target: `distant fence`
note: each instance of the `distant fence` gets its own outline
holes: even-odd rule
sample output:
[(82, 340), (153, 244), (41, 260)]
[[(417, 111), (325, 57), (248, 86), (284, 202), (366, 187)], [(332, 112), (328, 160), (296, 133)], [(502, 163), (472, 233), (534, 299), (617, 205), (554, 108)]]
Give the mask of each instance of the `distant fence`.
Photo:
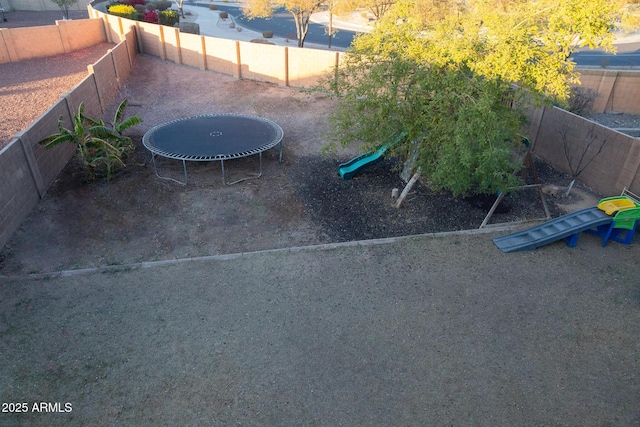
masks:
[(632, 114), (640, 114), (640, 71), (630, 70), (599, 70), (586, 69), (580, 70), (581, 76), (581, 87), (590, 89), (599, 94), (595, 100), (592, 108), (594, 113), (601, 113), (607, 111), (611, 111), (622, 112)]
[(136, 30), (139, 52), (200, 69), (218, 72), (238, 78), (268, 82), (284, 86), (306, 87), (317, 83), (320, 78), (325, 76), (334, 69), (341, 59), (340, 52), (304, 48), (270, 45), (225, 39), (180, 32), (177, 28), (130, 20), (102, 12), (90, 6), (89, 11), (90, 18), (103, 18), (107, 31), (107, 37), (118, 37), (124, 29), (134, 24)]
[[(60, 16), (62, 19), (62, 12), (59, 6), (50, 0), (3, 0), (2, 3), (6, 11), (7, 10), (34, 11), (60, 11)], [(86, 10), (89, 0), (78, 0), (78, 2), (69, 6), (69, 10)]]
[(62, 117), (67, 127), (71, 125), (71, 117), (82, 101), (85, 105), (85, 111), (89, 117), (101, 117), (114, 100), (120, 86), (128, 78), (135, 55), (135, 37), (133, 29), (129, 29), (122, 37), (118, 44), (94, 64), (88, 67), (89, 74), (85, 79), (64, 96), (23, 132), (18, 133), (0, 152), (0, 247), (4, 246), (11, 236), (29, 214), (74, 153), (75, 147), (70, 144), (61, 145), (50, 149), (44, 149), (38, 142), (56, 131), (58, 119)]
[(56, 21), (56, 25), (19, 28), (0, 28), (0, 63), (12, 62), (41, 57), (45, 57), (67, 53), (93, 46), (107, 41), (106, 31), (102, 20), (97, 19), (85, 20)]

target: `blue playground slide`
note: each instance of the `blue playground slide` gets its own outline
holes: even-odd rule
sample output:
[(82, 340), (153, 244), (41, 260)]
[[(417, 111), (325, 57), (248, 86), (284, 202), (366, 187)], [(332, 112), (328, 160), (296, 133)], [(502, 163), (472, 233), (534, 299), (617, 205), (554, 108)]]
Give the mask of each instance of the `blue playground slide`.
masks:
[(597, 207), (583, 209), (554, 219), (522, 231), (517, 232), (507, 235), (494, 238), (493, 240), (497, 247), (506, 253), (517, 251), (532, 250), (544, 245), (563, 239), (567, 240), (570, 247), (574, 247), (581, 232), (612, 223), (614, 218), (608, 215)]
[(356, 157), (349, 161), (338, 166), (338, 172), (341, 178), (346, 180), (350, 179), (365, 168), (374, 164), (381, 160), (388, 149), (388, 146), (384, 145), (375, 152), (369, 152)]

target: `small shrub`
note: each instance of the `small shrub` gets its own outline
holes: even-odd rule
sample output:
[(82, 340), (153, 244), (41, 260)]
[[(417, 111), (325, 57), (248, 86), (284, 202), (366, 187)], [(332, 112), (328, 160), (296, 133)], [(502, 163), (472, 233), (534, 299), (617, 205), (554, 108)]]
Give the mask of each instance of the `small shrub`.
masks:
[(194, 22), (180, 22), (179, 25), (178, 23), (180, 32), (195, 34), (200, 34), (199, 31), (199, 24), (198, 24)]
[(159, 0), (155, 2), (157, 4), (158, 8), (158, 10), (162, 10), (160, 11), (166, 10), (170, 8), (172, 4), (171, 1), (165, 0)]
[(145, 5), (147, 10), (157, 10), (158, 8), (158, 6), (156, 2), (149, 2)]
[(136, 4), (137, 5), (133, 5), (135, 9), (138, 13), (143, 13), (147, 10), (146, 5)]
[(133, 19), (133, 20), (137, 19), (138, 12), (136, 10), (133, 6), (121, 4), (111, 6), (108, 10), (109, 13), (113, 15), (122, 17), (128, 19)]
[(217, 10), (218, 8), (216, 4), (210, 4), (209, 7), (210, 10)]
[(121, 0), (120, 3), (127, 5), (133, 6), (138, 5), (145, 5), (147, 1), (143, 0)]
[(254, 39), (250, 40), (251, 43), (264, 44), (271, 45), (275, 45), (275, 44), (267, 40), (263, 39)]
[(232, 22), (229, 24), (229, 28), (234, 29), (236, 26), (235, 22)]
[(570, 96), (568, 102), (568, 111), (569, 111), (577, 115), (583, 116), (589, 114), (593, 106), (593, 103), (599, 95), (599, 93), (591, 89), (576, 86), (571, 88)]
[(180, 17), (178, 12), (174, 10), (164, 10), (159, 13), (158, 22), (161, 25), (171, 26), (172, 27), (179, 22)]
[(227, 19), (228, 17), (228, 13), (226, 11), (223, 11), (219, 12), (219, 18), (222, 19)]
[(84, 115), (84, 103), (80, 104), (77, 114), (73, 115), (72, 129), (63, 128), (63, 117), (58, 120), (58, 133), (51, 135), (39, 142), (47, 149), (63, 143), (73, 143), (76, 147), (76, 155), (83, 165), (90, 181), (102, 175), (109, 181), (113, 172), (118, 166), (125, 166), (124, 160), (132, 153), (135, 147), (131, 139), (123, 134), (125, 130), (143, 121), (138, 115), (123, 119), (124, 111), (128, 103), (126, 99), (118, 106), (112, 125), (108, 126), (101, 120), (97, 121)]
[(273, 31), (267, 30), (265, 32), (264, 30), (262, 34), (264, 38), (272, 38), (273, 36)]
[(159, 20), (159, 15), (157, 11), (153, 10), (148, 10), (144, 12), (143, 13), (143, 21), (146, 22), (151, 23), (158, 24)]

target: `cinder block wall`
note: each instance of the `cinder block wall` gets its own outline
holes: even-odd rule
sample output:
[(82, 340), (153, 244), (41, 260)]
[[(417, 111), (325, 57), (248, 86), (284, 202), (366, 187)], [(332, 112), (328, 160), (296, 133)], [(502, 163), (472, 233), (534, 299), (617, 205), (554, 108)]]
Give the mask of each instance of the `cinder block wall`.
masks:
[(628, 70), (623, 71), (607, 70), (580, 70), (581, 74), (581, 87), (587, 88), (592, 90), (599, 94), (594, 102), (593, 109), (595, 113), (601, 113), (607, 111), (623, 112), (631, 114), (640, 114), (640, 71)]
[(17, 61), (66, 53), (92, 46), (107, 41), (105, 27), (101, 19), (87, 19), (86, 20), (56, 21), (56, 25), (22, 28), (0, 29), (0, 63)]
[(107, 28), (107, 35), (113, 38), (124, 28), (135, 26), (139, 52), (155, 56), (179, 64), (183, 64), (206, 70), (214, 71), (240, 78), (262, 81), (287, 86), (310, 86), (332, 71), (340, 59), (341, 53), (335, 52), (260, 44), (182, 33), (176, 28), (130, 20), (110, 15), (92, 8), (89, 16), (102, 18)]
[[(610, 129), (566, 111), (555, 107), (543, 108), (532, 111), (529, 135), (534, 144), (534, 153), (549, 163), (569, 174), (576, 172), (590, 162), (577, 179), (606, 196), (618, 195), (626, 187), (636, 194), (640, 192), (640, 140)], [(583, 152), (586, 152), (582, 164), (579, 163)], [(568, 154), (564, 154), (566, 146)], [(601, 146), (603, 150), (598, 154)]]

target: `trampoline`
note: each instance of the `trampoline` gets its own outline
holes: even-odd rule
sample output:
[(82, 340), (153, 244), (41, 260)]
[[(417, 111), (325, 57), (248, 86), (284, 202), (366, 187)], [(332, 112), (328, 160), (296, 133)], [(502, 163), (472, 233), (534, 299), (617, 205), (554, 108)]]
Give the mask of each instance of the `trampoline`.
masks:
[[(262, 176), (262, 152), (278, 145), (279, 151), (279, 163), (282, 163), (282, 149), (283, 131), (278, 124), (270, 120), (257, 116), (237, 114), (207, 114), (187, 117), (171, 121), (154, 127), (147, 131), (143, 137), (143, 145), (151, 152), (154, 171), (158, 178), (170, 180), (184, 185), (188, 184), (187, 161), (221, 161), (223, 184), (230, 185), (249, 179), (254, 179)], [(224, 161), (259, 154), (259, 173), (228, 183), (226, 179)], [(159, 175), (156, 163), (156, 156), (183, 161), (184, 181), (165, 176)]]

